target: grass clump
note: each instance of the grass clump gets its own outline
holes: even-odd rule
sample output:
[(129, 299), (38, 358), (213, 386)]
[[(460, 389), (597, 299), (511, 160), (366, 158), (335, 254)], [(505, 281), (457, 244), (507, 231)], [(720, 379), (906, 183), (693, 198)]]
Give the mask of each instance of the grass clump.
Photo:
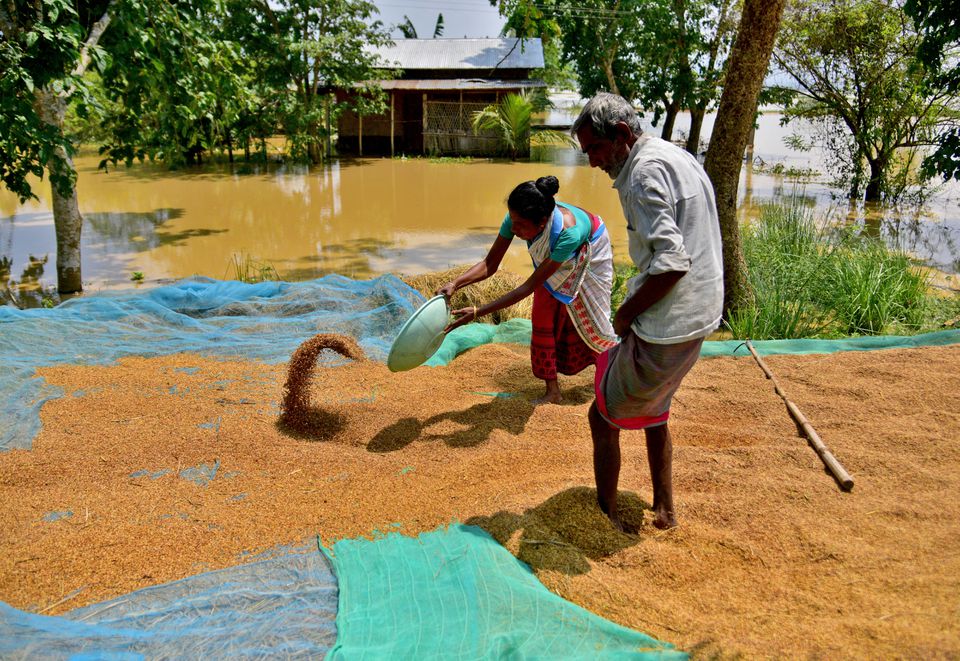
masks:
[(282, 279), (276, 268), (268, 262), (261, 261), (246, 253), (233, 253), (227, 271), (232, 271), (234, 280), (250, 284), (269, 281), (278, 281)]
[(758, 220), (743, 230), (743, 246), (754, 303), (731, 314), (725, 322), (735, 338), (767, 339), (824, 338), (861, 335), (909, 334), (936, 329), (936, 318), (932, 316), (928, 277), (908, 255), (889, 248), (878, 238), (858, 236), (854, 231), (818, 227), (810, 211), (796, 203), (764, 205)]

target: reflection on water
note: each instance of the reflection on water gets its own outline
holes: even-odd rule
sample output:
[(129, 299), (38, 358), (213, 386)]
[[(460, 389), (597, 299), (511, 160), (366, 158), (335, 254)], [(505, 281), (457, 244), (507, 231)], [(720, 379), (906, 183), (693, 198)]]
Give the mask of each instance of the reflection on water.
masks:
[[(529, 162), (404, 159), (345, 159), (314, 168), (282, 166), (216, 165), (171, 172), (152, 163), (98, 173), (96, 156), (79, 156), (78, 194), (84, 221), (82, 244), (84, 285), (87, 291), (130, 286), (133, 271), (143, 272), (147, 283), (196, 275), (234, 279), (239, 255), (272, 265), (285, 280), (303, 280), (334, 272), (362, 279), (384, 273), (415, 274), (478, 261), (492, 242), (505, 212), (505, 198), (516, 183), (551, 173), (560, 179), (560, 199), (582, 206), (606, 218), (618, 259), (627, 259), (626, 234), (617, 196), (606, 173), (589, 168), (582, 154), (571, 148), (540, 149)], [(800, 182), (772, 173), (767, 166), (762, 173), (746, 167), (741, 180), (741, 216), (747, 223), (763, 202), (797, 197), (815, 212), (882, 238), (944, 269), (960, 272), (960, 210), (957, 187), (945, 187), (925, 209), (870, 211), (835, 199), (834, 192), (816, 181)], [(48, 289), (55, 284), (55, 237), (46, 182), (36, 186), (41, 199), (20, 205), (10, 193), (0, 190), (0, 281), (14, 283), (19, 291)], [(780, 127), (776, 116), (762, 116), (754, 156), (765, 164), (780, 163), (795, 169), (817, 168), (816, 153), (792, 153), (782, 142), (788, 130)], [(504, 267), (522, 273), (530, 272), (529, 260), (518, 240), (507, 255)]]
[(0, 304), (9, 304), (21, 308), (34, 308), (44, 306), (51, 306), (60, 300), (54, 291), (50, 291), (51, 287), (44, 287), (41, 282), (49, 257), (38, 258), (30, 254), (18, 278), (13, 275), (13, 260), (10, 256), (0, 255)]

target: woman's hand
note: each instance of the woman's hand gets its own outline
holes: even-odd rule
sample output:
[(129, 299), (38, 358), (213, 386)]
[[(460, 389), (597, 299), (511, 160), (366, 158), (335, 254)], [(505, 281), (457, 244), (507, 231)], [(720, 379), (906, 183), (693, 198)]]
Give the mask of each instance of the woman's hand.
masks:
[(435, 295), (444, 295), (448, 300), (456, 290), (456, 287), (453, 281), (452, 281), (445, 284), (436, 290)]
[(456, 328), (457, 328), (473, 321), (477, 318), (477, 308), (473, 306), (466, 308), (458, 309), (451, 312), (451, 314), (457, 318), (446, 327), (444, 332), (449, 332)]

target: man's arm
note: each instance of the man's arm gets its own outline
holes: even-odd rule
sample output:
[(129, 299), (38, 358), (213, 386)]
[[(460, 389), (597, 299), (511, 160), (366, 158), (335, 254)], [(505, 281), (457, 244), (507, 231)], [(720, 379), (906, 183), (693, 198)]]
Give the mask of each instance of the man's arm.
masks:
[(670, 271), (649, 276), (635, 293), (623, 302), (614, 316), (613, 327), (618, 336), (622, 337), (628, 332), (633, 321), (637, 316), (663, 298), (686, 273), (679, 271)]

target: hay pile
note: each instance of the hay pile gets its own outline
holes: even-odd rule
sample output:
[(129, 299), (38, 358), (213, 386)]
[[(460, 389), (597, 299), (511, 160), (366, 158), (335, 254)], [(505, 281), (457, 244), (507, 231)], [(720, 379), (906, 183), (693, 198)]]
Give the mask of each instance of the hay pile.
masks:
[[(526, 278), (511, 272), (500, 270), (491, 277), (463, 288), (453, 295), (450, 305), (451, 309), (458, 309), (475, 306), (479, 307), (496, 299), (514, 289), (524, 282)], [(465, 265), (451, 268), (445, 271), (426, 273), (421, 275), (404, 277), (403, 281), (429, 299), (435, 295), (437, 289), (464, 273), (471, 266)], [(512, 318), (521, 318), (530, 319), (532, 311), (532, 297), (528, 297), (512, 306), (495, 312), (481, 320), (486, 323), (500, 323)]]

